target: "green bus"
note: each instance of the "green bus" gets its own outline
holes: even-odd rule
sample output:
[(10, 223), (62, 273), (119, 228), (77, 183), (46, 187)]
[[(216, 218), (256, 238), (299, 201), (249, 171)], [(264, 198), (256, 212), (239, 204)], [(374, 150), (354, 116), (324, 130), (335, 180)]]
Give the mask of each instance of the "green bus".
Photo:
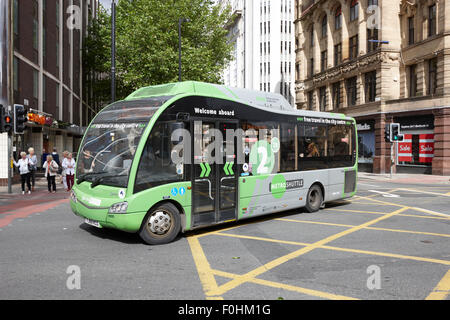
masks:
[(73, 212), (87, 223), (100, 228), (113, 228), (138, 234), (147, 244), (162, 244), (174, 240), (179, 233), (207, 226), (303, 207), (309, 212), (316, 212), (327, 202), (353, 196), (356, 191), (357, 169), (357, 136), (355, 120), (342, 114), (296, 110), (279, 94), (226, 87), (221, 85), (189, 81), (141, 88), (123, 100), (107, 106), (96, 115), (84, 135), (78, 154), (75, 180), (70, 203)]

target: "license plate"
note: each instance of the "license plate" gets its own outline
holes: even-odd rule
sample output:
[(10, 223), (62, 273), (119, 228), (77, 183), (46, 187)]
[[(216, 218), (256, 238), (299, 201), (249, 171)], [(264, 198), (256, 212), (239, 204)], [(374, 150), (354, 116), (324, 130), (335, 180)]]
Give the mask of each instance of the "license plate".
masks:
[(83, 221), (87, 224), (94, 226), (98, 228), (101, 228), (101, 226), (99, 222), (94, 220), (88, 219), (87, 218)]

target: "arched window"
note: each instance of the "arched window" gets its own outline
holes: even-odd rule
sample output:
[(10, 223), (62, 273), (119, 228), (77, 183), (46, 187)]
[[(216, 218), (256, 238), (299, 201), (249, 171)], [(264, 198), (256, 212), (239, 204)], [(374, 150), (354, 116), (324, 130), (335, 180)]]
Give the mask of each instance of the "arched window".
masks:
[(358, 0), (352, 0), (350, 7), (350, 21), (353, 21), (358, 19), (359, 13), (359, 4)]
[(310, 31), (310, 45), (313, 46), (314, 46), (314, 26), (311, 26)]
[(340, 5), (336, 10), (335, 15), (335, 30), (337, 30), (341, 29), (342, 25), (342, 10)]
[(325, 15), (322, 20), (322, 37), (326, 37), (327, 35), (327, 15)]

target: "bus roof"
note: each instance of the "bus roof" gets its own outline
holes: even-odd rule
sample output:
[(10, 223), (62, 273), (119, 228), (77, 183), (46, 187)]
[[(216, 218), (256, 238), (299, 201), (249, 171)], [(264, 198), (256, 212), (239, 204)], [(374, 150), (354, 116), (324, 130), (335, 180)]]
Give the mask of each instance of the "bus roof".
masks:
[(281, 94), (269, 92), (264, 92), (246, 89), (230, 87), (222, 85), (193, 81), (186, 81), (182, 82), (172, 83), (167, 84), (144, 87), (137, 90), (128, 96), (125, 101), (150, 98), (157, 96), (174, 96), (182, 94), (191, 94), (209, 96), (234, 101), (255, 107), (267, 111), (275, 111), (280, 113), (303, 116), (337, 118), (349, 118), (343, 114), (319, 112), (304, 110), (300, 110), (293, 108), (285, 98)]

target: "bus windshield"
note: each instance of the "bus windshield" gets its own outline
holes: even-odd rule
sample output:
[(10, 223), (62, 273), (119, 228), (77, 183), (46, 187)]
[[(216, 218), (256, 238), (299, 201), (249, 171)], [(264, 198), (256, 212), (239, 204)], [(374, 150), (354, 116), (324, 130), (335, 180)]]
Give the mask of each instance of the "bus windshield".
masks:
[(129, 102), (120, 101), (107, 107), (101, 112), (96, 117), (86, 133), (80, 151), (77, 161), (77, 179), (78, 183), (85, 181), (92, 182), (92, 187), (101, 184), (118, 187), (127, 187), (129, 172), (138, 145), (142, 135), (147, 125), (152, 117), (163, 103), (172, 97), (157, 97), (149, 99)]

